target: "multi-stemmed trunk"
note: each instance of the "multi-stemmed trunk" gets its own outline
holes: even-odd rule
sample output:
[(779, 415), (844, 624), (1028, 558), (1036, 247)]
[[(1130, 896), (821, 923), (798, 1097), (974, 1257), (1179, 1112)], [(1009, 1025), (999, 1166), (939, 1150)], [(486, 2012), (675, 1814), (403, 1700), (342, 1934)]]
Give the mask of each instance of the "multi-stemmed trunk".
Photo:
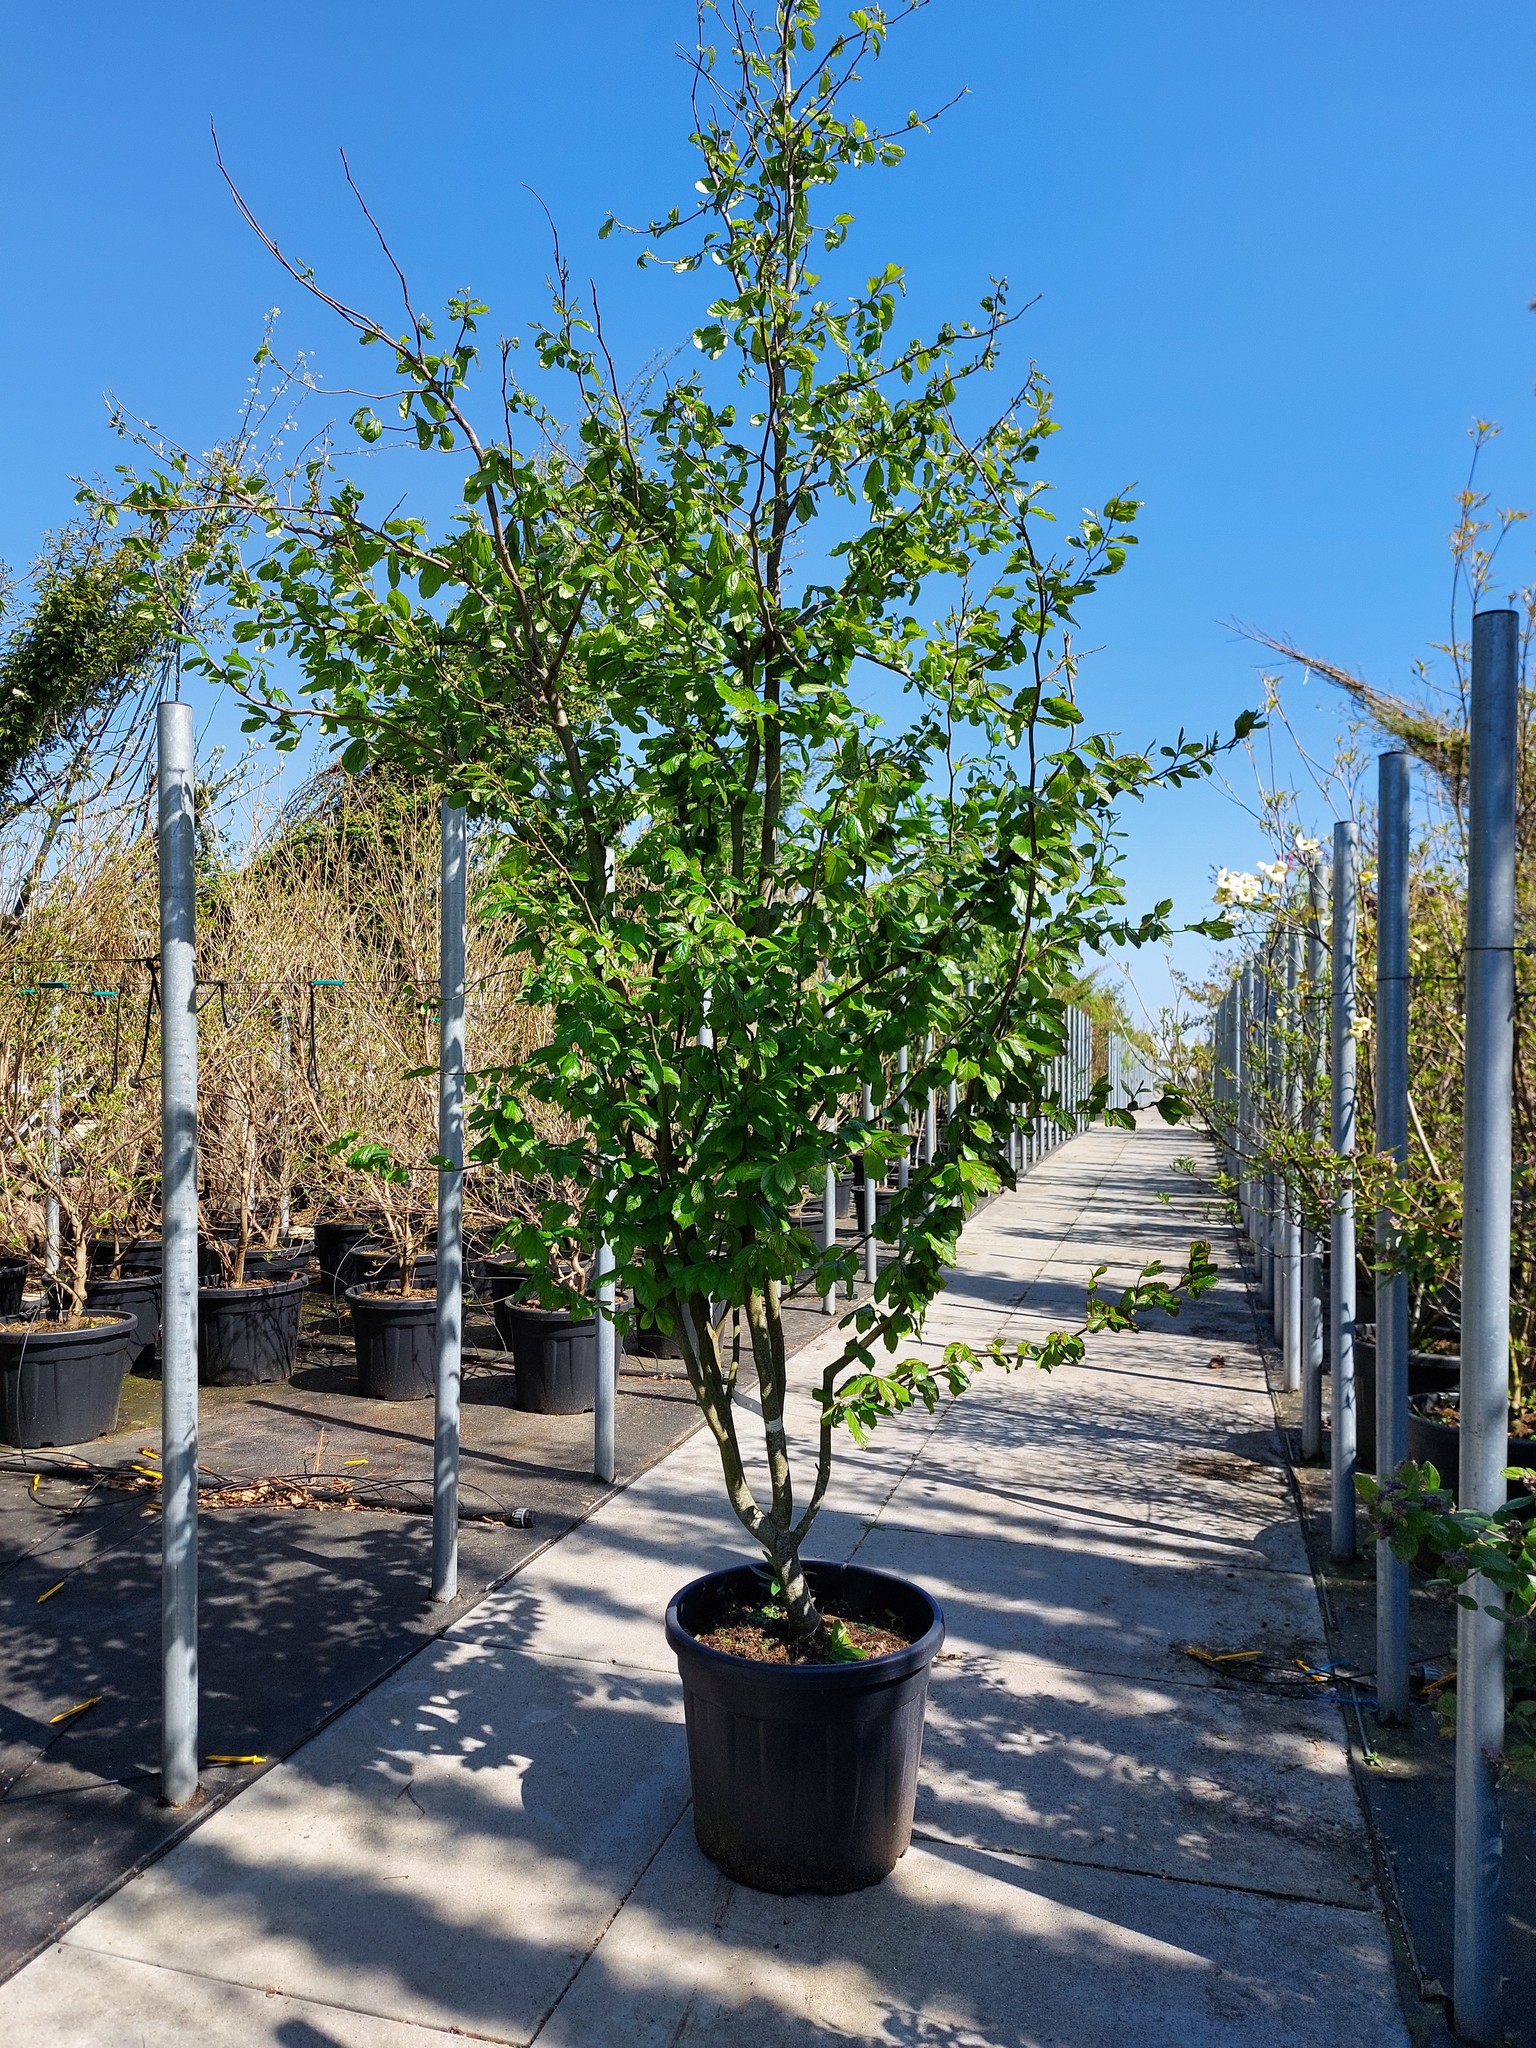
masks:
[(821, 1471), (809, 1508), (796, 1517), (786, 1418), (788, 1375), (779, 1284), (771, 1280), (763, 1289), (750, 1291), (740, 1313), (746, 1324), (760, 1405), (769, 1483), (767, 1503), (760, 1500), (747, 1475), (736, 1423), (733, 1399), (737, 1375), (736, 1359), (728, 1368), (722, 1355), (719, 1324), (711, 1319), (711, 1303), (704, 1297), (687, 1298), (672, 1304), (690, 1383), (719, 1450), (728, 1498), (741, 1525), (762, 1548), (771, 1567), (790, 1628), (797, 1634), (813, 1634), (822, 1624), (800, 1556), (826, 1485)]

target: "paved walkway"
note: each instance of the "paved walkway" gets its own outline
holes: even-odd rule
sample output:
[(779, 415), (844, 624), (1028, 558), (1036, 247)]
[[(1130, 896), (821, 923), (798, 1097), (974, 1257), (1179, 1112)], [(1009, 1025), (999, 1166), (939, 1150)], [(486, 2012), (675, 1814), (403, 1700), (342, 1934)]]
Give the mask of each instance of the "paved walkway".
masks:
[[(852, 1898), (779, 1900), (732, 1886), (692, 1842), (678, 1680), (660, 1629), (664, 1601), (682, 1580), (744, 1552), (722, 1504), (713, 1444), (701, 1431), (0, 1988), (0, 2036), (39, 2048), (175, 2048), (441, 2048), (464, 2036), (548, 2048), (855, 2041), (929, 2048), (1194, 2048), (1405, 2048), (1385, 1928), (1374, 1892), (1337, 1707), (1229, 1682), (1182, 1646), (1321, 1656), (1318, 1609), (1273, 1443), (1271, 1414), (1242, 1287), (1230, 1279), (1180, 1323), (1096, 1343), (1090, 1364), (1051, 1376), (990, 1374), (941, 1414), (885, 1425), (869, 1453), (848, 1452), (814, 1549), (918, 1577), (943, 1603), (950, 1633), (933, 1685), (915, 1842), (886, 1884)], [(1063, 1148), (968, 1228), (960, 1268), (930, 1323), (933, 1342), (1036, 1332), (1075, 1314), (1090, 1267), (1106, 1261), (1111, 1282), (1209, 1232), (1202, 1190), (1173, 1164), (1192, 1140), (1159, 1129), (1094, 1132)], [(815, 1368), (820, 1342), (796, 1361), (802, 1383)]]

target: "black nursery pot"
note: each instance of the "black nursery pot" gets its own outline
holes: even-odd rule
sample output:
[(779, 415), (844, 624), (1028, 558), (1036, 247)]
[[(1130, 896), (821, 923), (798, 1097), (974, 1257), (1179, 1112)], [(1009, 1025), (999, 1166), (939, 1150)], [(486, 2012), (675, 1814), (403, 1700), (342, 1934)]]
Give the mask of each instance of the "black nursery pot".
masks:
[(665, 1629), (682, 1677), (696, 1838), (703, 1850), (729, 1878), (764, 1892), (841, 1894), (874, 1885), (889, 1873), (910, 1842), (930, 1670), (944, 1638), (943, 1614), (931, 1596), (909, 1581), (861, 1567), (807, 1562), (807, 1576), (818, 1601), (842, 1595), (870, 1611), (892, 1613), (913, 1639), (905, 1649), (850, 1664), (763, 1664), (710, 1649), (696, 1640), (731, 1604), (760, 1594), (762, 1579), (751, 1565), (710, 1574), (683, 1588), (668, 1606)]
[(436, 1361), (436, 1295), (408, 1296), (381, 1294), (355, 1287), (347, 1289), (346, 1298), (351, 1311), (360, 1389), (362, 1395), (395, 1402), (429, 1398), (435, 1393)]
[(578, 1320), (563, 1311), (546, 1311), (503, 1299), (496, 1302), (494, 1312), (498, 1334), (513, 1354), (517, 1406), (525, 1411), (549, 1414), (573, 1414), (591, 1411), (595, 1405), (597, 1317)]
[(70, 1329), (54, 1324), (34, 1323), (21, 1330), (0, 1330), (0, 1437), (13, 1447), (29, 1448), (80, 1443), (110, 1432), (115, 1427), (120, 1394), (137, 1328), (132, 1317), (106, 1315), (86, 1327)]
[(132, 1317), (136, 1330), (129, 1353), (129, 1371), (140, 1372), (152, 1364), (160, 1341), (162, 1277), (156, 1272), (127, 1275), (118, 1279), (96, 1278), (89, 1281), (85, 1304), (88, 1312)]
[(244, 1275), (247, 1280), (266, 1279), (287, 1279), (307, 1274), (311, 1255), (303, 1249), (283, 1248), (263, 1248), (249, 1251), (246, 1257)]
[[(1357, 1465), (1364, 1472), (1376, 1471), (1376, 1372), (1377, 1352), (1373, 1325), (1364, 1326), (1370, 1335), (1361, 1334), (1358, 1327), (1354, 1347), (1356, 1406)], [(1410, 1401), (1421, 1396), (1455, 1391), (1460, 1385), (1460, 1355), (1410, 1351), (1408, 1361), (1408, 1392)]]
[(235, 1386), (288, 1380), (294, 1367), (305, 1283), (301, 1276), (285, 1280), (246, 1283), (236, 1287), (204, 1287), (199, 1289), (199, 1380), (204, 1385)]
[[(413, 1284), (416, 1288), (429, 1291), (435, 1289), (437, 1281), (437, 1258), (434, 1250), (423, 1252), (417, 1256), (414, 1267)], [(398, 1257), (388, 1256), (367, 1277), (369, 1283), (383, 1289), (398, 1287), (401, 1275), (401, 1263)], [(360, 1278), (354, 1285), (363, 1284)]]
[[(1409, 1400), (1408, 1457), (1414, 1461), (1432, 1463), (1439, 1473), (1442, 1486), (1455, 1497), (1458, 1488), (1460, 1428), (1431, 1418), (1421, 1412), (1425, 1397)], [(1505, 1465), (1536, 1470), (1536, 1439), (1510, 1437)], [(1459, 1404), (1459, 1392), (1443, 1397)]]
[(29, 1263), (24, 1255), (0, 1253), (0, 1318), (20, 1315), (22, 1311), (25, 1281)]
[(478, 1277), (486, 1298), (494, 1305), (516, 1294), (531, 1277), (528, 1267), (517, 1261), (496, 1256), (488, 1256), (479, 1262)]
[(367, 1221), (345, 1220), (322, 1221), (314, 1225), (314, 1242), (318, 1279), (322, 1286), (334, 1291), (360, 1277), (355, 1268), (357, 1261), (352, 1256), (371, 1234), (371, 1226)]
[(635, 1319), (625, 1339), (625, 1348), (634, 1355), (654, 1359), (680, 1360), (684, 1356), (680, 1334), (676, 1331), (664, 1332), (655, 1326)]
[[(123, 1278), (147, 1275), (161, 1276), (163, 1263), (163, 1244), (157, 1236), (134, 1239), (122, 1250), (118, 1268)], [(199, 1237), (197, 1254), (199, 1282), (205, 1285), (216, 1283), (222, 1270), (217, 1251), (210, 1242)]]

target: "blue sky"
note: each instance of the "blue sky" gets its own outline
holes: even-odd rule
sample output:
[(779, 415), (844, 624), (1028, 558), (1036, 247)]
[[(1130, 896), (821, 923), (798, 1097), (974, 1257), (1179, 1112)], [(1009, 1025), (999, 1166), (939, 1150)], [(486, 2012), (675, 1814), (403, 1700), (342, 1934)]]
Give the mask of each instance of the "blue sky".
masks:
[[(1351, 5), (934, 0), (878, 67), (878, 103), (923, 108), (970, 88), (900, 173), (856, 188), (861, 257), (907, 264), (913, 329), (970, 305), (995, 271), (1036, 304), (1016, 332), (1017, 367), (1035, 359), (1054, 384), (1062, 427), (1046, 458), (1065, 514), (1131, 484), (1147, 504), (1131, 566), (1084, 612), (1082, 696), (1092, 719), (1134, 741), (1223, 725), (1257, 697), (1259, 656), (1226, 622), (1266, 625), (1391, 685), (1447, 626), (1446, 538), (1474, 415), (1502, 423), (1484, 475), (1499, 502), (1536, 503), (1536, 184), (1528, 127), (1536, 92), (1536, 11), (1516, 0), (1353, 0)], [(688, 194), (686, 75), (673, 50), (693, 29), (689, 0), (501, 0), (432, 13), (379, 0), (318, 0), (301, 12), (147, 1), (132, 11), (79, 0), (67, 10), (9, 8), (0, 24), (0, 243), (7, 286), (0, 304), (0, 555), (19, 567), (71, 508), (70, 476), (112, 463), (104, 391), (198, 447), (230, 430), (266, 308), (282, 307), (281, 336), (339, 382), (358, 373), (347, 338), (307, 307), (237, 220), (212, 163), (209, 119), (261, 216), (344, 293), (384, 304), (389, 283), (339, 174), (340, 145), (427, 303), (470, 282), (510, 332), (535, 315), (549, 247), (531, 184), (558, 218), (577, 275), (595, 274), (621, 356), (635, 366), (685, 334), (693, 302), (666, 277), (639, 277), (626, 250), (593, 239), (607, 208), (637, 218)], [(1133, 891), (1202, 914), (1212, 864), (1246, 865), (1263, 852), (1240, 807), (1212, 789), (1154, 802), (1127, 817)], [(1299, 729), (1323, 753), (1344, 719), (1335, 696), (1316, 684), (1295, 697)], [(1156, 998), (1163, 972), (1147, 962), (1137, 981)]]

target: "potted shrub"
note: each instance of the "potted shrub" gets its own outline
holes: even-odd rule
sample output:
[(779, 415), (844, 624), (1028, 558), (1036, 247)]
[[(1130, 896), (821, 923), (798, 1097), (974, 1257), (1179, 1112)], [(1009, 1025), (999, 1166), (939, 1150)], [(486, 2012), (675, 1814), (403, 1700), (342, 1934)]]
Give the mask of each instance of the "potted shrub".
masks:
[(413, 1169), (395, 1158), (388, 1147), (375, 1141), (362, 1141), (355, 1130), (335, 1141), (334, 1148), (350, 1172), (364, 1178), (375, 1192), (391, 1259), (383, 1273), (347, 1287), (344, 1294), (351, 1313), (360, 1390), (365, 1395), (388, 1400), (426, 1399), (434, 1393), (436, 1373), (436, 1309), (435, 1262), (429, 1284), (418, 1286), (422, 1249), (435, 1209), (436, 1172), (430, 1166)]
[(199, 1288), (199, 1378), (204, 1384), (226, 1386), (261, 1384), (288, 1379), (295, 1365), (305, 1283), (302, 1271), (247, 1270), (253, 1251), (271, 1229), (280, 1194), (266, 1140), (279, 1113), (283, 1082), (271, 1017), (255, 1009), (233, 1023), (221, 1016), (222, 1030), (204, 1028), (199, 1132), (199, 1203), (201, 1236), (217, 1261), (218, 1272)]
[(596, 1398), (597, 1308), (591, 1297), (592, 1254), (571, 1237), (562, 1239), (540, 1231), (535, 1271), (514, 1263), (493, 1281), (494, 1317), (498, 1334), (513, 1357), (517, 1406), (529, 1412), (567, 1414), (591, 1411)]
[(434, 1010), (409, 980), (391, 987), (382, 977), (350, 978), (341, 999), (354, 1045), (364, 1050), (336, 1080), (327, 1105), (330, 1114), (346, 1113), (350, 1126), (323, 1146), (327, 1184), (345, 1213), (361, 1222), (366, 1214), (378, 1219), (369, 1241), (356, 1241), (336, 1263), (339, 1278), (353, 1277), (343, 1290), (351, 1316), (361, 1391), (377, 1398), (397, 1400), (429, 1397), (435, 1386), (436, 1256), (427, 1248), (435, 1226), (437, 1175), (435, 1166), (437, 1102)]
[[(462, 507), (438, 533), (379, 514), (349, 477), (310, 478), (299, 511), (279, 478), (228, 478), (223, 500), (250, 511), (215, 570), (243, 635), (232, 668), (210, 647), (197, 659), (267, 697), (282, 737), (298, 723), (259, 665), (279, 645), (298, 659), (349, 764), (387, 759), (509, 827), (487, 906), (501, 917), (507, 978), (541, 1028), (478, 1073), (476, 1157), (542, 1192), (504, 1235), (548, 1314), (591, 1317), (590, 1273), (567, 1263), (579, 1186), (581, 1243), (609, 1242), (639, 1314), (678, 1340), (752, 1563), (681, 1590), (668, 1616), (684, 1682), (698, 1840), (729, 1874), (772, 1891), (841, 1890), (877, 1881), (907, 1843), (927, 1675), (943, 1622), (923, 1590), (817, 1560), (811, 1538), (839, 1448), (906, 1408), (963, 1389), (982, 1357), (957, 1343), (937, 1365), (913, 1347), (972, 1205), (1012, 1180), (1002, 1102), (1070, 1124), (1081, 1106), (1055, 1100), (1050, 1071), (1067, 1046), (1066, 996), (1088, 955), (1165, 936), (1169, 909), (1126, 914), (1113, 823), (1126, 798), (1209, 774), (1218, 742), (1179, 739), (1151, 758), (1082, 731), (1072, 639), (1076, 607), (1124, 561), (1136, 505), (1113, 497), (1050, 556), (1036, 458), (1055, 423), (1037, 376), (993, 417), (958, 424), (959, 394), (993, 367), (1013, 316), (997, 287), (969, 323), (899, 343), (900, 271), (862, 266), (826, 283), (849, 229), (832, 189), (847, 172), (900, 156), (899, 141), (845, 115), (839, 96), (885, 33), (873, 11), (824, 36), (811, 0), (743, 13), (731, 57), (702, 53), (699, 195), (649, 232), (652, 254), (722, 293), (696, 325), (688, 368), (632, 397), (561, 278), (524, 386), (510, 357), (487, 424), (472, 399), (478, 302), (456, 298), (442, 340), (347, 313), (396, 368), (402, 432), (465, 463)], [(894, 1076), (905, 1046), (910, 1100), (955, 1087), (939, 1156), (913, 1170), (877, 1225), (887, 1262), (809, 1390), (791, 1375), (783, 1331), (786, 1296), (854, 1278), (860, 1246), (819, 1247), (801, 1223), (805, 1196), (869, 1163), (883, 1173), (907, 1146)], [(1082, 1328), (986, 1357), (1051, 1366), (1080, 1356), (1086, 1336), (1209, 1285), (1206, 1246), (1173, 1281), (1151, 1269), (1116, 1303), (1091, 1296)], [(750, 1476), (734, 1394), (738, 1368), (753, 1382), (767, 1477)], [(133, 502), (174, 516), (189, 470), (147, 477)], [(910, 708), (884, 727), (867, 685), (894, 674)], [(579, 417), (558, 420), (551, 395), (563, 377)], [(356, 421), (366, 440), (395, 431), (365, 407)]]
[[(141, 1092), (121, 1077), (109, 1081), (95, 1000), (60, 987), (56, 1000), (45, 1005), (34, 999), (17, 1010), (0, 1095), (0, 1142), (5, 1146), (7, 1187), (31, 1229), (30, 1261), (48, 1284), (43, 1314), (22, 1319), (18, 1305), (0, 1325), (0, 1386), (4, 1390), (0, 1433), (6, 1442), (23, 1447), (81, 1442), (109, 1432), (115, 1425), (122, 1382), (139, 1343), (139, 1322), (118, 1305), (91, 1302), (90, 1247), (95, 1237), (128, 1221), (141, 1190)], [(56, 1215), (56, 1242), (50, 1243), (47, 1219)]]
[[(471, 1181), (481, 1205), (500, 1222), (483, 1268), (497, 1332), (514, 1361), (516, 1404), (529, 1413), (571, 1414), (591, 1411), (595, 1403), (598, 1311), (593, 1295), (595, 1252), (583, 1223), (584, 1187), (579, 1178), (499, 1173), (493, 1159), (479, 1161)], [(545, 1124), (570, 1140), (576, 1127), (557, 1115)], [(651, 1341), (668, 1341), (652, 1324)], [(555, 1217), (563, 1218), (563, 1228), (553, 1228)]]

